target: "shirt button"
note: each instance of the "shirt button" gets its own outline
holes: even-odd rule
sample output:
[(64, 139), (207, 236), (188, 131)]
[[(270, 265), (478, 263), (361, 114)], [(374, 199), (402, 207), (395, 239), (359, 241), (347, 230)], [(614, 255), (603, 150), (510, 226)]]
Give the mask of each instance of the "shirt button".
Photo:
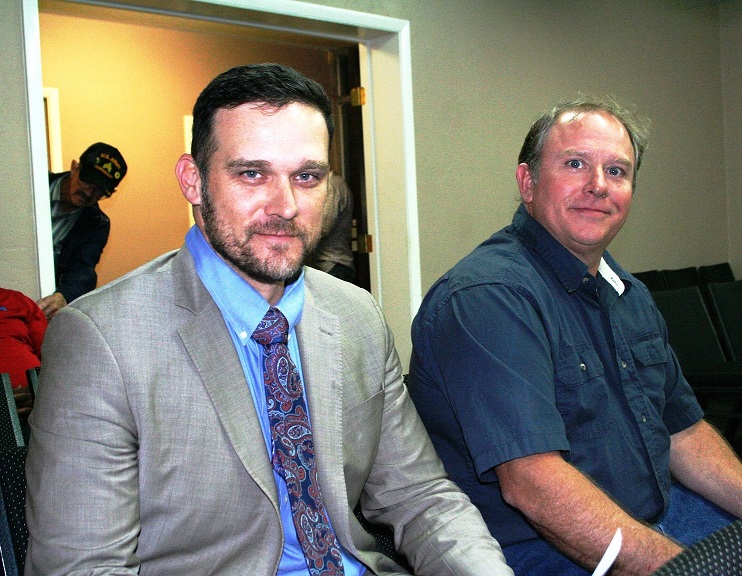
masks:
[(582, 282), (583, 284), (587, 284), (589, 281), (590, 280), (586, 277), (584, 278), (583, 278)]
[(621, 362), (621, 367), (624, 369), (628, 368), (627, 367), (627, 363), (624, 361)]
[(642, 415), (641, 418), (642, 422), (645, 423), (647, 422), (647, 417), (644, 415)]
[(586, 365), (583, 363), (582, 362), (579, 366), (582, 371), (586, 371)]

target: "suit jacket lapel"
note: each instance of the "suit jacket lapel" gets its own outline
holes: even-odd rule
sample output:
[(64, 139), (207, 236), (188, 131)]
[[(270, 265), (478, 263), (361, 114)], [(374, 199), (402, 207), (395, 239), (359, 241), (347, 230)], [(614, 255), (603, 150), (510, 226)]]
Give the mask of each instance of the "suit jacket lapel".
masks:
[(344, 480), (343, 431), (343, 392), (341, 368), (341, 332), (338, 318), (326, 310), (315, 307), (311, 292), (306, 288), (304, 307), (301, 320), (296, 328), (299, 345), (304, 383), (312, 426), (318, 472), (324, 501), (337, 536), (345, 548), (353, 548), (348, 519), (347, 491)]
[(192, 311), (195, 316), (178, 330), (179, 334), (198, 372), (229, 439), (246, 470), (278, 510), (278, 501), (272, 467), (266, 450), (260, 425), (243, 371), (233, 343), (220, 311), (198, 277), (190, 253), (183, 247), (173, 265), (175, 278), (176, 304)]

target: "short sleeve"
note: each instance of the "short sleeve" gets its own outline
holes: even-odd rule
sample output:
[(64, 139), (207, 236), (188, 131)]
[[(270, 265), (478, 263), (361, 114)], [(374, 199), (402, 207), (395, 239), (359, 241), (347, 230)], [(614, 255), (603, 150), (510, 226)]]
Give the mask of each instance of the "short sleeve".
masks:
[(495, 479), (493, 468), (506, 461), (536, 453), (569, 450), (564, 424), (556, 406), (552, 352), (542, 318), (532, 299), (513, 288), (499, 284), (487, 284), (456, 291), (439, 311), (428, 332), (431, 355), (436, 359), (440, 382), (454, 412), (480, 480), (491, 481)]

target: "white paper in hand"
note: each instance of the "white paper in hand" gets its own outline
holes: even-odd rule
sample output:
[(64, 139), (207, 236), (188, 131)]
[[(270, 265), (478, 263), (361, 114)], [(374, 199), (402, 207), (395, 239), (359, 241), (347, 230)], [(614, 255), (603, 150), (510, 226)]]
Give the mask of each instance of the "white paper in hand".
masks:
[(604, 576), (607, 572), (615, 560), (620, 550), (622, 543), (622, 533), (620, 528), (618, 528), (611, 541), (602, 558), (591, 576)]

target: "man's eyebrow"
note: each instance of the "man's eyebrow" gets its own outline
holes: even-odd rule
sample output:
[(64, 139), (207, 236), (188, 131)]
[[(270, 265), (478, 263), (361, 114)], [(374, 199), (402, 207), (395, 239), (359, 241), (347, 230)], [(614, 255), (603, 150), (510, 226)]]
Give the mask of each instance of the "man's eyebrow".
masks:
[[(243, 170), (264, 170), (272, 167), (272, 163), (265, 160), (251, 160), (238, 158), (229, 161), (226, 165), (227, 169), (236, 171)], [(318, 161), (308, 160), (301, 164), (298, 171), (307, 170), (321, 170), (329, 172), (331, 168), (329, 163), (324, 161)]]
[(329, 172), (331, 168), (328, 162), (320, 161), (307, 161), (301, 165), (300, 170), (321, 170)]
[(263, 160), (250, 160), (238, 158), (229, 161), (226, 166), (228, 170), (239, 170), (260, 169), (264, 169), (270, 167), (271, 163), (267, 161)]

